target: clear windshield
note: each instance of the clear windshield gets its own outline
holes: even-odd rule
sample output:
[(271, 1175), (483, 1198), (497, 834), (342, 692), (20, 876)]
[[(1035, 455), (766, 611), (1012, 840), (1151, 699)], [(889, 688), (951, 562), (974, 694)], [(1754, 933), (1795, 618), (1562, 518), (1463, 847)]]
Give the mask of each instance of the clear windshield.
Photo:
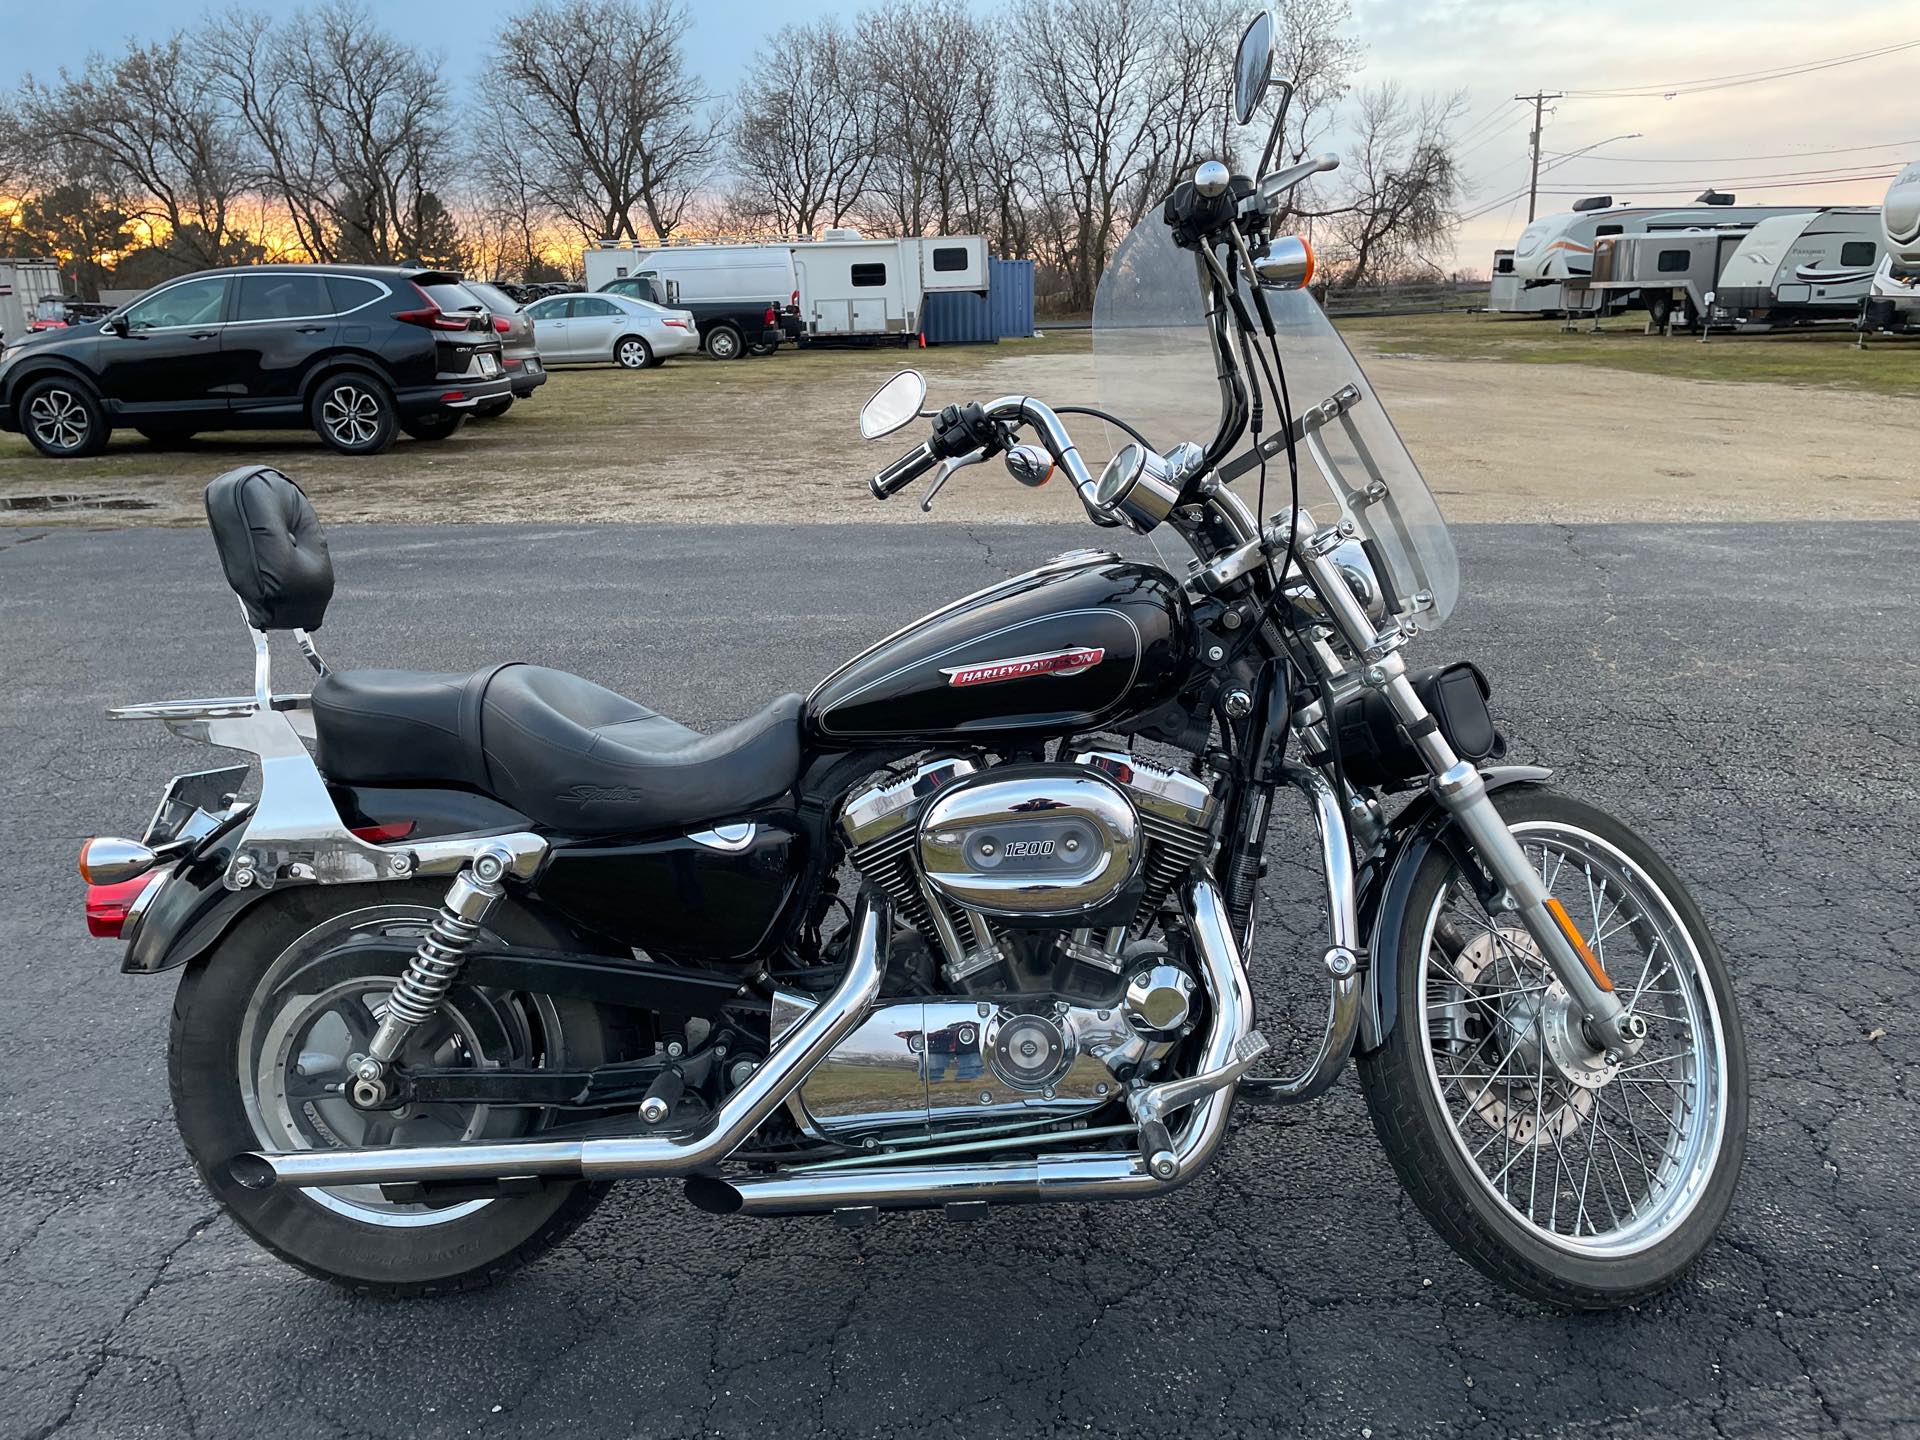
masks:
[[(1309, 420), (1298, 446), (1303, 504), (1321, 524), (1336, 519), (1326, 502), (1328, 493), (1384, 562), (1402, 619), (1426, 631), (1448, 616), (1458, 596), (1457, 560), (1440, 509), (1357, 361), (1310, 293), (1268, 291), (1293, 414)], [(1102, 406), (1137, 427), (1162, 455), (1184, 439), (1205, 445), (1215, 434), (1223, 408), (1216, 361), (1207, 325), (1195, 256), (1177, 247), (1157, 214), (1150, 214), (1119, 247), (1096, 293), (1093, 336), (1096, 376)], [(1266, 465), (1265, 516), (1289, 503), (1284, 451)], [(1258, 468), (1236, 478), (1232, 487), (1251, 509), (1258, 504)], [(1278, 433), (1277, 407), (1267, 406), (1267, 436)], [(1226, 463), (1253, 449), (1250, 434)]]

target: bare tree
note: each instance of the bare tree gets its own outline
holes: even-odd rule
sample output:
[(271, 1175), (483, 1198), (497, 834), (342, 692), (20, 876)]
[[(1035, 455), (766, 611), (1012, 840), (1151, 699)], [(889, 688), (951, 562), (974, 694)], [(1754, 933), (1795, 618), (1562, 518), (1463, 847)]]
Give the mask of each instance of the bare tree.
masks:
[(860, 68), (873, 91), (878, 120), (865, 209), (875, 227), (906, 235), (953, 229), (969, 198), (965, 161), (981, 117), (994, 66), (1000, 63), (1000, 38), (1005, 28), (978, 19), (961, 0), (887, 0), (878, 8), (858, 16)]
[(29, 77), (22, 88), (20, 122), (23, 132), (70, 167), (76, 162), (111, 177), (132, 220), (143, 222), (158, 244), (189, 268), (221, 264), (237, 256), (234, 211), (250, 179), (243, 133), (222, 103), (215, 84), (183, 35), (148, 44), (131, 43), (115, 60), (95, 55), (77, 75), (62, 71), (58, 83), (46, 86)]
[(669, 0), (542, 0), (509, 19), (495, 43), (505, 81), (495, 99), (512, 114), (548, 203), (586, 238), (639, 238), (641, 222), (662, 239), (673, 234), (708, 175), (716, 149), (716, 128), (705, 112), (708, 98), (686, 69), (680, 38), (688, 24), (683, 7)]
[(1041, 229), (1049, 238), (1050, 258), (1065, 274), (1073, 305), (1090, 306), (1098, 278), (1121, 232), (1137, 220), (1146, 206), (1147, 178), (1155, 162), (1155, 128), (1167, 104), (1175, 102), (1164, 60), (1166, 31), (1155, 0), (1018, 0), (1008, 21), (1018, 40), (1017, 66), (1032, 112), (1033, 135), (1050, 171)]
[(228, 101), (258, 144), (258, 180), (281, 198), (304, 250), (316, 260), (386, 262), (415, 258), (442, 264), (453, 259), (458, 237), (438, 192), (448, 180), (446, 91), (435, 63), (377, 27), (369, 10), (349, 0), (336, 0), (277, 26), (264, 17), (235, 14), (205, 27), (200, 46)]
[(862, 200), (874, 162), (878, 110), (874, 89), (862, 82), (855, 45), (843, 24), (830, 19), (808, 25), (785, 25), (756, 51), (747, 85), (737, 97), (731, 128), (736, 207), (782, 233), (811, 236), (821, 225), (840, 225)]
[(1409, 99), (1392, 81), (1360, 94), (1356, 137), (1347, 164), (1348, 201), (1332, 214), (1336, 267), (1341, 274), (1334, 288), (1353, 289), (1367, 282), (1393, 278), (1413, 269), (1435, 270), (1453, 234), (1460, 179), (1448, 133), (1463, 108), (1463, 95)]
[(556, 218), (544, 199), (543, 178), (536, 169), (536, 161), (522, 149), (514, 118), (488, 99), (477, 106), (471, 118), (474, 141), (468, 172), (470, 177), (464, 228), (481, 269), (493, 276), (516, 274), (524, 279), (544, 272), (546, 244)]

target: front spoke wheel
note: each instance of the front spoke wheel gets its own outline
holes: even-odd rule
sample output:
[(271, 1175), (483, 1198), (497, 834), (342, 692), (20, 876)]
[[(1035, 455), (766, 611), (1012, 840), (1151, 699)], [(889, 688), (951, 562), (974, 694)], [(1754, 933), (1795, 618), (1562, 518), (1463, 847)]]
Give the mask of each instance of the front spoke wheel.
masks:
[(1377, 1126), (1408, 1186), (1444, 1235), (1481, 1268), (1529, 1292), (1580, 1305), (1612, 1304), (1660, 1288), (1698, 1255), (1724, 1215), (1743, 1151), (1746, 1080), (1744, 1050), (1725, 967), (1690, 896), (1645, 842), (1600, 812), (1542, 790), (1498, 796), (1502, 811), (1551, 896), (1561, 902), (1607, 973), (1624, 1008), (1648, 1022), (1647, 1037), (1631, 1052), (1605, 1050), (1531, 936), (1511, 912), (1490, 913), (1456, 857), (1438, 848), (1422, 863), (1392, 954), (1397, 996), (1393, 1032), (1361, 1066)]

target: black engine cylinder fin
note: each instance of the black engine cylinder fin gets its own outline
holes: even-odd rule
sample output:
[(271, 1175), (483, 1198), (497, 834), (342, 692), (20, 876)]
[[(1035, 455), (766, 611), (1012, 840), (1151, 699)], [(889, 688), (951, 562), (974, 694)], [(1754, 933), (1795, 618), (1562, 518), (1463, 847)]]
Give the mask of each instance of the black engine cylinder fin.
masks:
[(1172, 822), (1144, 811), (1141, 816), (1142, 829), (1149, 841), (1145, 873), (1146, 887), (1138, 918), (1143, 922), (1153, 915), (1164, 902), (1175, 884), (1205, 853), (1209, 840), (1207, 832)]
[(887, 894), (903, 917), (938, 949), (938, 937), (917, 872), (915, 854), (916, 830), (908, 826), (887, 837), (855, 849), (849, 857), (855, 867), (866, 879)]

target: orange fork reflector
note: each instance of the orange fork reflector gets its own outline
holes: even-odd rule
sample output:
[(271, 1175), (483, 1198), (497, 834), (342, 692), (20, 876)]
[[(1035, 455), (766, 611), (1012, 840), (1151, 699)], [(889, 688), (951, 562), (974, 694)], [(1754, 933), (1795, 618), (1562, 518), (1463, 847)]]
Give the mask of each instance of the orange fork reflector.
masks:
[(1595, 981), (1603, 991), (1613, 992), (1614, 986), (1602, 965), (1580, 934), (1561, 902), (1553, 897), (1546, 900), (1546, 906), (1564, 935), (1580, 957)]

